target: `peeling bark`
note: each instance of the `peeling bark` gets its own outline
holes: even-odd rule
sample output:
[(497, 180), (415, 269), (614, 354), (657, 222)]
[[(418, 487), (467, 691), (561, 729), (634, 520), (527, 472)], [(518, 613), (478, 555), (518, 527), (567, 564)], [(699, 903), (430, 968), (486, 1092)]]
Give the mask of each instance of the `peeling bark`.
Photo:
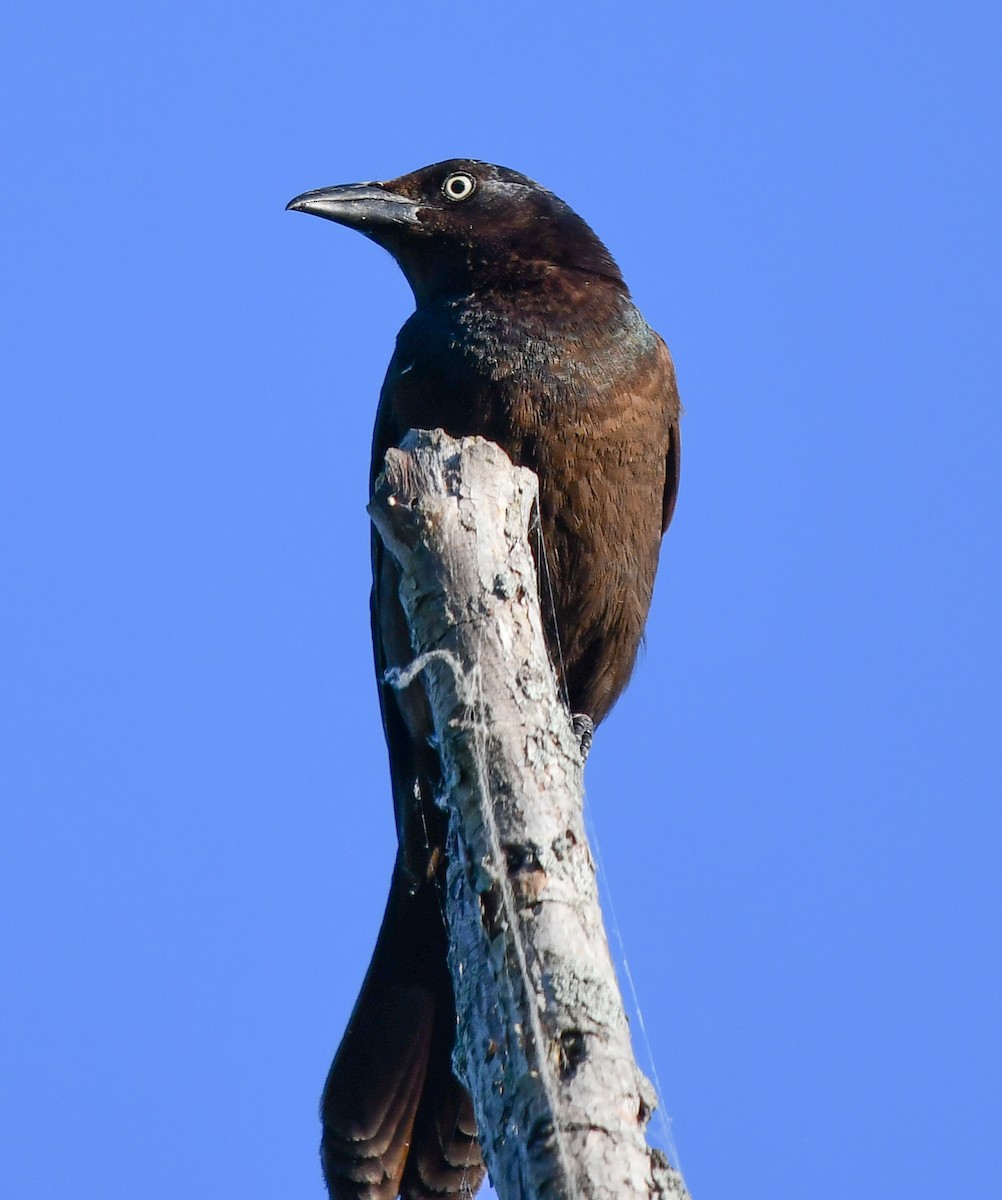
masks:
[(387, 457), (369, 509), (377, 531), (402, 568), (401, 595), (411, 630), (416, 659), (398, 681), (403, 687), (419, 675), (431, 705), (446, 786), (442, 801), (449, 814), (447, 893), (449, 957), (459, 1016), (454, 1066), (471, 1093), (492, 1182), (502, 1200), (689, 1200), (682, 1179), (646, 1141), (643, 1131), (655, 1104), (654, 1090), (634, 1062), (626, 1018), (602, 922), (594, 866), (583, 826), (583, 760), (547, 654), (528, 533), (537, 493), (535, 475), (513, 465), (498, 446), (479, 438), (454, 440), (437, 431), (412, 431)]

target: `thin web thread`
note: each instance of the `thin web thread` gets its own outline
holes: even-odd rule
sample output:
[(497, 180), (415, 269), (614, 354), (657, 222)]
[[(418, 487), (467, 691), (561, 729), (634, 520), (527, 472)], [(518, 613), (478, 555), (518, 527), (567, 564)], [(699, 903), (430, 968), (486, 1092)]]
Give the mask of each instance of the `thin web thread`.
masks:
[[(635, 1012), (657, 1099), (657, 1119), (672, 1166), (682, 1175), (680, 1159), (674, 1138), (650, 1037), (640, 1004), (621, 929), (614, 905), (611, 886), (601, 853), (599, 836), (585, 789), (584, 796), (584, 813), (589, 840), (594, 848), (601, 884), (601, 890), (606, 897), (620, 958), (629, 989), (632, 1005)], [(536, 536), (538, 570), (545, 584), (552, 634), (557, 653), (559, 684), (567, 710), (571, 709), (564, 656), (556, 614), (555, 593), (549, 559), (542, 529), (537, 501), (533, 531)]]
[[(523, 994), (526, 998), (531, 1037), (536, 1050), (536, 1064), (542, 1088), (547, 1102), (560, 1169), (568, 1185), (572, 1185), (575, 1178), (565, 1137), (557, 1122), (557, 1091), (547, 1053), (547, 1041), (538, 1012), (513, 892), (507, 875), (500, 837), (493, 811), (493, 796), (486, 764), (487, 758), (483, 700), (482, 675), (478, 665), (469, 675), (464, 672), (460, 663), (449, 651), (437, 650), (421, 655), (406, 668), (386, 672), (387, 681), (396, 688), (406, 687), (434, 660), (444, 661), (452, 671), (472, 718), (474, 757), (478, 789), (485, 798), (482, 814), (501, 895), (501, 908), (515, 952)], [(446, 916), (440, 881), (436, 877), (436, 893), (444, 923)], [(507, 954), (502, 963), (508, 986), (512, 991)], [(424, 829), (426, 845), (429, 841), (426, 823)], [(483, 644), (484, 635), (482, 630), (479, 637)]]
[(558, 658), (558, 682), (567, 710), (571, 708), (563, 650), (556, 618), (556, 603), (551, 571), (546, 547), (543, 537), (537, 501), (533, 529), (536, 535), (538, 561), (545, 584), (551, 625)]
[(632, 1006), (637, 1016), (639, 1028), (657, 1100), (656, 1117), (671, 1164), (680, 1175), (684, 1175), (672, 1129), (672, 1120), (667, 1111), (664, 1090), (660, 1079), (650, 1038), (627, 955), (621, 928), (612, 896), (612, 890), (601, 853), (597, 829), (586, 794), (585, 799), (585, 817), (587, 834), (594, 851), (595, 859), (598, 867), (601, 889), (605, 896), (623, 970), (628, 985)]
[[(403, 690), (410, 686), (433, 660), (444, 661), (452, 670), (458, 681), (462, 678), (461, 667), (450, 652), (442, 650), (433, 650), (420, 655), (407, 666), (390, 668), (384, 672), (384, 681), (396, 690)], [(426, 818), (420, 780), (414, 779), (414, 800), (420, 816), (425, 849), (430, 861), (433, 850)], [(445, 886), (440, 871), (436, 870), (431, 884), (444, 929), (449, 929), (446, 907)], [(473, 1198), (474, 1191), (469, 1183), (470, 1163), (463, 1164), (463, 1172), (460, 1184), (460, 1195)], [(455, 1138), (459, 1131), (460, 1115), (458, 1110), (449, 1136)]]
[[(487, 759), (484, 721), (477, 718), (474, 722), (475, 760), (479, 787), (487, 802), (482, 807), (484, 823), (495, 864), (502, 900), (502, 908), (516, 955), (523, 993), (526, 998), (532, 1039), (536, 1049), (536, 1063), (542, 1088), (547, 1101), (560, 1168), (569, 1186), (575, 1179), (564, 1134), (556, 1120), (557, 1106), (557, 1092), (547, 1052), (547, 1041), (540, 1018), (528, 966), (528, 961), (517, 915), (515, 899), (507, 873), (498, 830), (493, 811), (493, 799), (488, 773), (485, 769)], [(478, 666), (473, 673), (478, 714), (483, 712), (482, 675)], [(508, 971), (508, 955), (503, 960), (506, 976)]]

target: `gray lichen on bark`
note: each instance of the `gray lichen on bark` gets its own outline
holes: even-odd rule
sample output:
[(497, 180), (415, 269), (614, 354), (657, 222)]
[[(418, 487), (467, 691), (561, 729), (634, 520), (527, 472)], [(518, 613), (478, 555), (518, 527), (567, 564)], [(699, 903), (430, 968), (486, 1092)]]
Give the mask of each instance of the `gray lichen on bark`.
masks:
[(545, 646), (529, 532), (537, 496), (535, 475), (513, 465), (500, 448), (480, 438), (454, 440), (437, 431), (411, 431), (399, 449), (389, 450), (369, 511), (381, 537), (402, 568), (401, 597), (411, 629), (415, 660), (398, 684), (424, 686), (430, 702), (444, 775), (449, 827), (446, 912), (449, 926), (449, 958), (459, 1015), (454, 1065), (473, 1096), (484, 1154), (501, 1200), (688, 1198), (682, 1179), (646, 1141), (643, 1131), (655, 1104), (654, 1090), (636, 1065), (599, 906), (594, 866), (583, 826), (583, 761)]

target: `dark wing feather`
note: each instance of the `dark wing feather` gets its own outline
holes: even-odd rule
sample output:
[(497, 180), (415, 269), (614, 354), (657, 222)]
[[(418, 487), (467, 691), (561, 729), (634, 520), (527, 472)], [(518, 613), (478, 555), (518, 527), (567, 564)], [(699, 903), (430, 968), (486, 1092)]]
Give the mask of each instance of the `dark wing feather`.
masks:
[(662, 536), (667, 530), (674, 514), (680, 482), (681, 444), (680, 419), (682, 412), (674, 366), (668, 347), (658, 334), (659, 352), (663, 367), (663, 384), (670, 423), (669, 440), (666, 459), (666, 472), (662, 511)]
[(334, 1200), (392, 1200), (397, 1196), (428, 1067), (443, 983), (446, 987), (444, 932), (433, 891), (413, 894), (399, 870), (394, 877), (376, 948), (348, 1027), (327, 1077), (322, 1103), (323, 1133), (321, 1155), (329, 1191)]

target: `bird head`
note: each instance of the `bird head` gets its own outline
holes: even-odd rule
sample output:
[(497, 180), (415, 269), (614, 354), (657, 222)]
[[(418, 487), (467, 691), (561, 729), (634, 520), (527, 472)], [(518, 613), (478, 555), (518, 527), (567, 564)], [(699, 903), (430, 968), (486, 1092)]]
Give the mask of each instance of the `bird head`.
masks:
[(623, 287), (621, 274), (609, 252), (586, 223), (563, 201), (525, 176), (510, 169), (470, 159), (450, 159), (389, 181), (335, 186), (307, 192), (293, 199), (286, 208), (317, 215), (355, 229), (391, 252), (411, 285), (418, 305), (449, 296), (470, 294), (481, 288), (514, 289), (534, 283), (555, 271), (581, 272), (602, 277)]

